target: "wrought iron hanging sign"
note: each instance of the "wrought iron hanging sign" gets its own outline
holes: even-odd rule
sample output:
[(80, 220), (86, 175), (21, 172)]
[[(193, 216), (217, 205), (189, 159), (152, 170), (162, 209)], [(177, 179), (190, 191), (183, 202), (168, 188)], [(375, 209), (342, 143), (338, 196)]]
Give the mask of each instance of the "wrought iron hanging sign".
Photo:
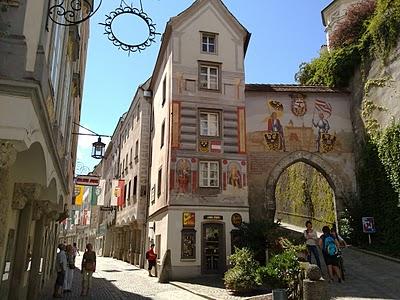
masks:
[(48, 5), (48, 19), (59, 25), (66, 26), (71, 26), (79, 24), (86, 21), (96, 13), (102, 4), (102, 0), (100, 0), (98, 6), (94, 10), (94, 0), (74, 0), (70, 1), (66, 0), (49, 0)]
[[(99, 24), (105, 26), (105, 33), (110, 41), (117, 47), (122, 50), (128, 52), (128, 54), (136, 52), (141, 52), (155, 42), (155, 36), (160, 34), (156, 32), (156, 27), (152, 20), (143, 10), (142, 4), (140, 0), (141, 7), (139, 11), (139, 9), (128, 5), (122, 0), (120, 7), (117, 8), (108, 15), (104, 23)], [(122, 41), (114, 34), (113, 29), (113, 22), (118, 18), (122, 17), (128, 15), (139, 18), (147, 25), (148, 29), (148, 33), (147, 37), (143, 42), (135, 44), (126, 43)]]
[[(105, 33), (110, 41), (117, 47), (122, 50), (128, 52), (128, 54), (142, 51), (156, 42), (155, 37), (161, 34), (156, 32), (156, 26), (151, 19), (143, 10), (142, 1), (140, 0), (140, 9), (136, 8), (132, 5), (127, 5), (125, 1), (121, 0), (120, 6), (108, 14), (104, 23), (98, 23), (105, 27)], [(103, 0), (99, 0), (99, 4), (95, 7), (95, 0), (73, 0), (69, 1), (65, 0), (49, 0), (48, 9), (48, 18), (47, 22), (50, 20), (59, 25), (64, 26), (70, 26), (77, 25), (90, 19), (99, 9)], [(146, 39), (136, 44), (128, 43), (120, 40), (113, 32), (113, 22), (120, 17), (127, 15), (138, 18), (146, 24), (148, 29), (148, 33)]]

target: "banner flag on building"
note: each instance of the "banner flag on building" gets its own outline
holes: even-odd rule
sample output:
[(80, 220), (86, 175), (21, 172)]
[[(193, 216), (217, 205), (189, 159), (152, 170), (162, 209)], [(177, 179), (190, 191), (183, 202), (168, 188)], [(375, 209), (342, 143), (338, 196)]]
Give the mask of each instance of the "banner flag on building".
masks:
[(102, 206), (104, 206), (105, 202), (104, 204), (105, 190), (106, 180), (102, 180), (104, 179), (100, 180), (99, 185), (96, 189), (98, 197), (97, 198), (97, 205)]
[(91, 206), (96, 206), (97, 204), (99, 194), (101, 190), (100, 188), (93, 186), (91, 188), (90, 186), (91, 192), (91, 202), (90, 200)]
[(82, 206), (83, 201), (84, 187), (85, 186), (75, 185), (75, 191), (74, 189), (75, 197), (75, 205), (80, 206)]
[(120, 191), (117, 202), (118, 206), (123, 207), (125, 203), (125, 181), (123, 180), (119, 180), (118, 186)]
[(119, 188), (119, 180), (112, 180), (111, 198), (111, 202), (110, 205), (113, 206), (117, 206), (118, 202), (118, 198), (121, 192)]
[(75, 213), (74, 221), (74, 225), (79, 225), (79, 210), (76, 210)]
[(84, 187), (83, 202), (85, 204), (90, 203), (90, 195), (91, 187), (87, 186)]

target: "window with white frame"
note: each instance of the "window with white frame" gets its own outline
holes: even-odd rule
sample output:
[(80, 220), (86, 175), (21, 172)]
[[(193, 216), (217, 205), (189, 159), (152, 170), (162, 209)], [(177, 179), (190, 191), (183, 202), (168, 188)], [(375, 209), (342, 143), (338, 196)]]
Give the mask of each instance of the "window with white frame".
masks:
[(200, 135), (203, 136), (219, 136), (219, 113), (217, 112), (213, 112), (201, 111), (200, 114)]
[(219, 73), (220, 69), (218, 65), (213, 65), (201, 64), (200, 67), (200, 75), (199, 73), (200, 78), (199, 80), (201, 89), (218, 90), (219, 90)]
[(216, 53), (216, 34), (210, 33), (202, 33), (202, 52), (209, 53)]
[(219, 162), (215, 161), (200, 161), (199, 164), (200, 169), (199, 178), (199, 186), (202, 187), (210, 187), (212, 188), (219, 187)]

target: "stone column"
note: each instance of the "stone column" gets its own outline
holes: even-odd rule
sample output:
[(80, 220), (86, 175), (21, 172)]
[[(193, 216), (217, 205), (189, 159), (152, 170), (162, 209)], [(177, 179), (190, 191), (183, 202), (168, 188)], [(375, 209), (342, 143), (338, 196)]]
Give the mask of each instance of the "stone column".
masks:
[(36, 299), (38, 295), (39, 289), (40, 281), (43, 275), (43, 270), (40, 270), (41, 262), (43, 267), (44, 258), (43, 257), (43, 244), (44, 222), (44, 216), (41, 202), (35, 202), (33, 208), (33, 214), (32, 218), (35, 222), (35, 233), (33, 247), (31, 269), (29, 277), (28, 298), (31, 299)]
[(16, 183), (14, 187), (14, 192), (12, 208), (16, 210), (20, 210), (17, 232), (16, 239), (16, 246), (17, 244), (14, 260), (14, 266), (11, 281), (11, 290), (15, 292), (8, 299), (22, 299), (25, 292), (24, 279), (28, 258), (28, 251), (29, 235), (32, 224), (33, 208), (34, 201), (37, 201), (42, 189), (41, 185), (33, 183)]

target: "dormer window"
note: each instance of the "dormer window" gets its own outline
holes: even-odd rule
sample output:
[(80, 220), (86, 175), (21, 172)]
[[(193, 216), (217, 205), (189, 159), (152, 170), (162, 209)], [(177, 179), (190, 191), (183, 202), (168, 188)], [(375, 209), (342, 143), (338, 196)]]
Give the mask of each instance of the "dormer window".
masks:
[(208, 33), (202, 32), (201, 35), (202, 40), (201, 47), (201, 51), (205, 53), (209, 53), (214, 54), (216, 53), (217, 46), (216, 48), (217, 35), (213, 33)]

